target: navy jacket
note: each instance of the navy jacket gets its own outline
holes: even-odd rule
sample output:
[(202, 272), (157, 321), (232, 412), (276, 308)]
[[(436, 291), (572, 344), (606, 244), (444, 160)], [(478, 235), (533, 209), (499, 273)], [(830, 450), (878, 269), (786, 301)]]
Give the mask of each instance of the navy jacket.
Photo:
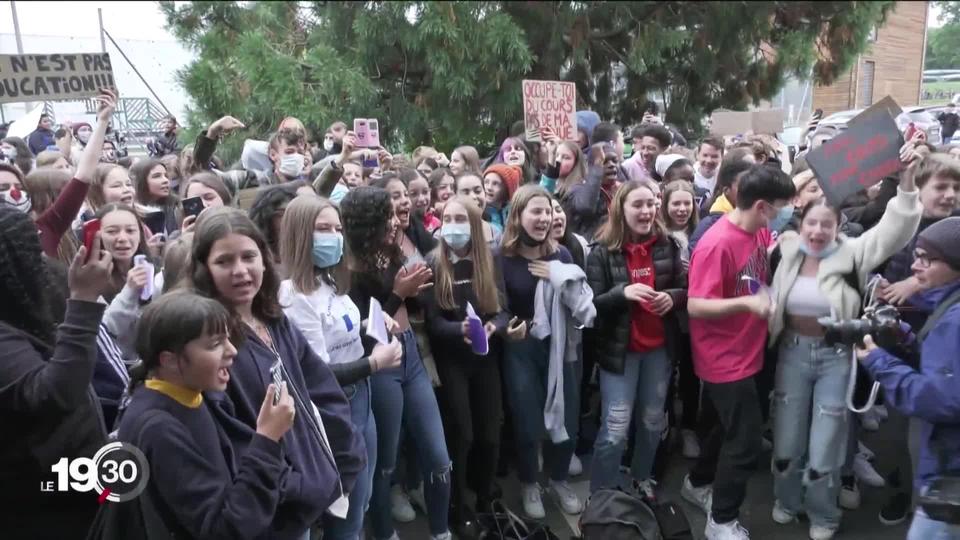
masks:
[[(294, 425), (282, 440), (288, 466), (281, 482), (281, 500), (273, 521), (273, 538), (296, 538), (318, 521), (328, 507), (338, 498), (337, 469), (345, 492), (351, 491), (358, 475), (366, 465), (366, 451), (362, 434), (356, 431), (351, 420), (350, 405), (329, 367), (316, 355), (301, 332), (285, 316), (267, 326), (289, 377), (287, 381), (291, 394), (296, 390), (303, 398), (312, 401), (319, 411), (336, 461), (336, 470), (313, 433), (307, 415), (311, 413), (298, 407)], [(257, 417), (268, 386), (272, 381), (270, 370), (278, 356), (249, 330), (231, 369), (231, 378), (225, 393), (208, 392), (204, 397), (210, 401), (211, 409), (235, 448), (244, 452), (254, 436)]]
[(141, 386), (132, 393), (130, 402), (121, 419), (118, 435), (121, 441), (130, 442), (142, 450), (151, 468), (147, 495), (151, 497), (166, 526), (180, 538), (209, 539), (261, 539), (283, 537), (272, 535), (270, 528), (281, 498), (280, 482), (287, 468), (281, 444), (255, 433), (242, 453), (236, 452), (223, 430), (217, 423), (206, 400), (197, 409), (186, 407), (160, 392)]

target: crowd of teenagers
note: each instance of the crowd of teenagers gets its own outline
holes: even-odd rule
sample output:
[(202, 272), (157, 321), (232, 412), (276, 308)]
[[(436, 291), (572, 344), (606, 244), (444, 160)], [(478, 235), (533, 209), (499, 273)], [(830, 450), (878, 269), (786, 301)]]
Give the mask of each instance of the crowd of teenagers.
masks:
[[(0, 422), (6, 443), (0, 457), (5, 538), (80, 538), (132, 505), (97, 505), (94, 495), (39, 492), (58, 459), (90, 457), (110, 439), (134, 444), (148, 458), (150, 479), (140, 498), (141, 525), (177, 538), (396, 539), (395, 523), (414, 520), (413, 501), (427, 516), (431, 540), (475, 537), (478, 516), (504, 504), (535, 520), (545, 518), (544, 493), (572, 516), (585, 509), (569, 478), (585, 474), (591, 492), (618, 487), (651, 501), (679, 496), (707, 515), (706, 539), (739, 540), (750, 535), (739, 517), (752, 471), (769, 466), (774, 479), (772, 520), (789, 528), (804, 513), (811, 540), (832, 539), (866, 487), (892, 489), (879, 519), (896, 524), (913, 514), (909, 539), (960, 538), (960, 526), (932, 518), (915, 501), (960, 470), (960, 231), (960, 161), (916, 135), (901, 147), (902, 171), (835, 205), (801, 156), (790, 163), (773, 137), (705, 138), (690, 148), (652, 115), (628, 134), (634, 151), (624, 160), (624, 130), (590, 112), (577, 113), (579, 141), (561, 141), (547, 128), (531, 143), (520, 124), (489, 158), (467, 145), (444, 152), (423, 145), (408, 156), (360, 146), (343, 121), (314, 136), (295, 118), (284, 118), (266, 141), (247, 140), (239, 163), (227, 168), (216, 155), (218, 141), (244, 125), (226, 115), (181, 149), (171, 120), (147, 157), (120, 159), (106, 136), (117, 96), (104, 91), (95, 125), (76, 123), (52, 140), (3, 138), (0, 185)], [(856, 320), (879, 303), (897, 307), (913, 332), (894, 342), (827, 343), (827, 322)], [(878, 429), (893, 408), (908, 420), (895, 449), (912, 455), (912, 474), (881, 476), (861, 435)], [(677, 494), (658, 486), (669, 462), (690, 467)], [(499, 485), (511, 469), (519, 480), (519, 494)], [(873, 380), (881, 387), (876, 405), (862, 407)], [(372, 325), (378, 303), (385, 329)], [(52, 131), (52, 119), (44, 118), (37, 130)]]

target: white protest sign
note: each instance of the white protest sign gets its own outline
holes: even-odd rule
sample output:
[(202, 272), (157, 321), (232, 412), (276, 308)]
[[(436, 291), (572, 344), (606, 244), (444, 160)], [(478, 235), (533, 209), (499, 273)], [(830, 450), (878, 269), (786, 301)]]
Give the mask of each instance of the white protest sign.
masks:
[(366, 328), (366, 334), (380, 343), (385, 345), (389, 344), (390, 339), (382, 307), (377, 299), (371, 297)]
[(522, 88), (525, 130), (525, 137), (528, 141), (541, 142), (539, 128), (544, 127), (550, 127), (561, 140), (573, 141), (577, 140), (576, 105), (576, 85), (571, 82), (531, 80), (522, 80)]
[(67, 100), (97, 96), (103, 88), (116, 88), (109, 53), (72, 53), (70, 54), (42, 54), (0, 55), (0, 103), (58, 100)]

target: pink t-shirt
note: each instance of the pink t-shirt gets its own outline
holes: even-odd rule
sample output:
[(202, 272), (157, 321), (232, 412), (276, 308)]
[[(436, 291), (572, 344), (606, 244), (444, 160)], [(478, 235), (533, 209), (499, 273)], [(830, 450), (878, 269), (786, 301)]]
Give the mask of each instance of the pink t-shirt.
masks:
[[(718, 299), (733, 298), (751, 294), (749, 284), (741, 278), (749, 276), (763, 283), (767, 282), (769, 270), (767, 247), (772, 241), (770, 231), (764, 227), (753, 235), (730, 222), (725, 215), (711, 227), (698, 243), (692, 255), (689, 270), (688, 298)], [(740, 313), (716, 319), (702, 319), (690, 318), (690, 330), (695, 371), (702, 380), (713, 383), (722, 383), (742, 380), (761, 371), (767, 334), (767, 321), (750, 313)]]

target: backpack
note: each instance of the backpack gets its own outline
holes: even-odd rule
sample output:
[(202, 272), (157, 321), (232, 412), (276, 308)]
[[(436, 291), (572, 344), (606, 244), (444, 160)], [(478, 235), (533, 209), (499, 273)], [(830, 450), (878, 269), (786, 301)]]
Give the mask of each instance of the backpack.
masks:
[(580, 518), (579, 526), (583, 540), (664, 540), (657, 518), (652, 508), (640, 498), (619, 489), (607, 488), (598, 490), (591, 495)]
[(652, 508), (654, 512), (663, 540), (695, 540), (690, 525), (681, 507), (673, 502), (667, 501), (655, 504)]

